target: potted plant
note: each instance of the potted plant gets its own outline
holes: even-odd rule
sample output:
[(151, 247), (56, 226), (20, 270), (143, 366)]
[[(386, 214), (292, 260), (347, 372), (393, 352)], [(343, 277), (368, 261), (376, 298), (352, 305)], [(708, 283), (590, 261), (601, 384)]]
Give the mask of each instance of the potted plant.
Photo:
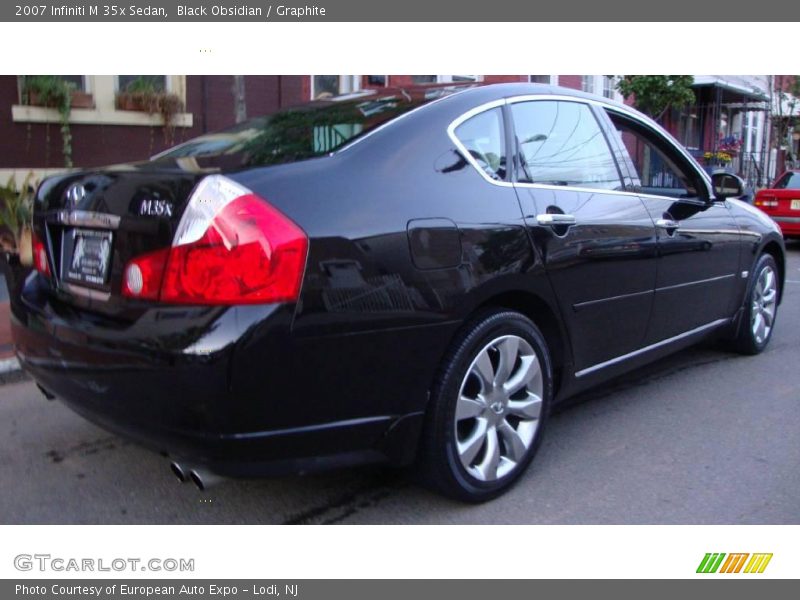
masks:
[(68, 81), (58, 76), (50, 75), (24, 76), (23, 95), (23, 103), (30, 105), (57, 108), (63, 104), (63, 95), (68, 94), (70, 108), (94, 108), (94, 100), (92, 95), (77, 88), (74, 83)]
[(727, 167), (731, 162), (733, 157), (730, 153), (723, 151), (716, 151), (712, 152), (705, 152), (703, 157), (707, 166), (718, 167)]
[(69, 120), (73, 104), (73, 94), (76, 90), (74, 84), (57, 76), (49, 75), (41, 75), (37, 76), (25, 76), (23, 87), (23, 104), (55, 108), (59, 114), (60, 129), (62, 138), (62, 151), (64, 158), (64, 166), (70, 169), (73, 165), (72, 159), (71, 132)]
[(151, 115), (159, 114), (163, 120), (164, 136), (167, 141), (171, 142), (174, 129), (174, 119), (176, 115), (183, 111), (183, 104), (178, 95), (166, 91), (156, 83), (154, 79), (142, 76), (130, 82), (125, 88), (116, 95), (116, 109), (146, 112)]
[(31, 224), (34, 189), (32, 185), (32, 174), (29, 174), (18, 188), (13, 175), (5, 185), (0, 185), (0, 245), (2, 249), (2, 265), (9, 293), (13, 295), (19, 285), (27, 275), (33, 262), (32, 253)]

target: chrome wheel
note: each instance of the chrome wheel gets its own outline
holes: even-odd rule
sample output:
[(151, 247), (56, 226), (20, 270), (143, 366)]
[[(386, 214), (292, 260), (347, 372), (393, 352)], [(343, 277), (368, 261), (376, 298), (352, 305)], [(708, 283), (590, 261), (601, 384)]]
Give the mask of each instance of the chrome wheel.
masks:
[(770, 266), (766, 266), (759, 274), (753, 291), (751, 311), (751, 329), (755, 342), (760, 345), (765, 343), (768, 339), (773, 326), (777, 303), (777, 287), (775, 271)]
[(457, 452), (462, 465), (470, 475), (481, 481), (494, 481), (512, 472), (525, 458), (535, 437), (541, 410), (544, 384), (541, 366), (533, 347), (523, 338), (512, 334), (494, 339), (480, 351), (469, 367), (460, 388), (455, 411), (455, 435)]

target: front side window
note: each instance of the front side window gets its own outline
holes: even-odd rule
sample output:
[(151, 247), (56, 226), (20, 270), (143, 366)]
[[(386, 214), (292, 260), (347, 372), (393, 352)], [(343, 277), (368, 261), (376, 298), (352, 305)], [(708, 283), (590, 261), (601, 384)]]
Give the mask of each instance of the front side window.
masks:
[(505, 179), (507, 171), (506, 146), (503, 125), (502, 111), (498, 108), (494, 108), (483, 112), (467, 120), (456, 128), (455, 135), (478, 166), (483, 171), (491, 178), (497, 180)]
[(610, 117), (631, 160), (635, 172), (639, 179), (640, 185), (637, 190), (642, 193), (679, 198), (697, 197), (699, 188), (696, 174), (685, 168), (679, 166), (683, 161), (668, 146), (668, 142), (659, 138), (658, 134), (631, 120), (610, 112)]
[(789, 172), (784, 174), (776, 184), (774, 189), (800, 189), (800, 173)]
[(553, 101), (532, 101), (512, 104), (512, 109), (521, 171), (518, 178), (519, 182), (603, 189), (620, 189), (622, 185), (616, 163), (603, 133), (589, 106), (575, 102)]

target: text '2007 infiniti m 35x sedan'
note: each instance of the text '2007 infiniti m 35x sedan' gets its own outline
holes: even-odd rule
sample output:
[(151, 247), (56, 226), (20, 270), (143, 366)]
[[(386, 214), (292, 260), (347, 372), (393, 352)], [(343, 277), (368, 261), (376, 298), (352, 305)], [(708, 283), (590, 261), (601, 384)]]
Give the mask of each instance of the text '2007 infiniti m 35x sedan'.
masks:
[(13, 308), (13, 332), (20, 361), (43, 390), (102, 426), (169, 454), (176, 474), (202, 485), (206, 476), (248, 477), (376, 461), (410, 465), (440, 492), (468, 501), (488, 500), (504, 491), (523, 473), (539, 445), (550, 407), (562, 398), (715, 334), (749, 355), (763, 351), (773, 332), (786, 267), (781, 232), (762, 212), (732, 198), (742, 193), (740, 179), (723, 173), (711, 179), (661, 127), (627, 106), (561, 88), (524, 84), (384, 89), (311, 102), (185, 142), (145, 162), (68, 173), (45, 180), (37, 191), (34, 214), (34, 266)]

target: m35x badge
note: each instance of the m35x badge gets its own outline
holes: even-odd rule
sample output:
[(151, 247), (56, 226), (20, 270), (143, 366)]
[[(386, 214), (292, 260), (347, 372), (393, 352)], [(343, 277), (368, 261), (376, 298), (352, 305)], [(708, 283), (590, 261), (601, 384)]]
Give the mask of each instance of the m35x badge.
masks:
[(139, 207), (139, 216), (158, 216), (171, 217), (173, 214), (173, 203), (166, 200), (158, 199), (143, 199)]

